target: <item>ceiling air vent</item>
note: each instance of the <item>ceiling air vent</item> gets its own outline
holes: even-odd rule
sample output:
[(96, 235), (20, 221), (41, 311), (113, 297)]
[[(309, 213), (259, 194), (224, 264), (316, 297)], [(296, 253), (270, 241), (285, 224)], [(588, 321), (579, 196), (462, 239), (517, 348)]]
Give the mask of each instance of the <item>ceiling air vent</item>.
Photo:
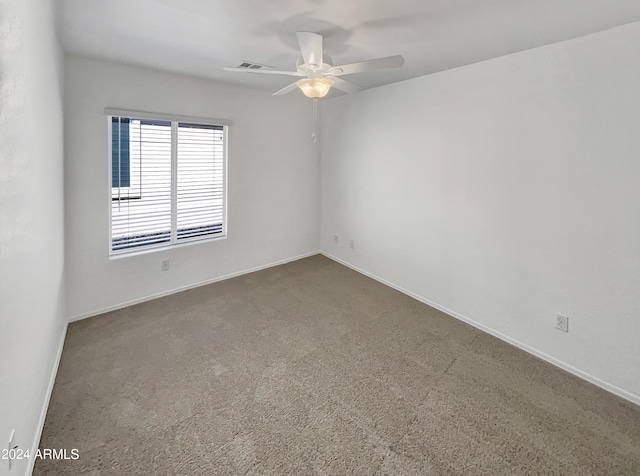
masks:
[(273, 67), (253, 62), (245, 61), (244, 61), (237, 67), (239, 68), (254, 69), (274, 69)]

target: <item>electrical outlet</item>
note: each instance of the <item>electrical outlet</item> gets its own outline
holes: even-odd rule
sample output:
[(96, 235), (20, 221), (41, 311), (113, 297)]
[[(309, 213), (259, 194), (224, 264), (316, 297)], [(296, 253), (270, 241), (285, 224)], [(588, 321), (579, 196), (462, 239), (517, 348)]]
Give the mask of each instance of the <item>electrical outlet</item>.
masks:
[(8, 445), (7, 448), (7, 456), (8, 460), (9, 470), (11, 470), (13, 465), (13, 461), (14, 451), (17, 446), (15, 443), (15, 429), (12, 429), (9, 439)]
[(163, 260), (161, 264), (161, 271), (166, 271), (170, 269), (170, 260), (166, 259), (167, 260)]
[(350, 240), (349, 242), (349, 246), (351, 249), (355, 249), (355, 244), (354, 240)]
[(337, 244), (338, 242), (338, 236), (337, 234), (333, 236), (334, 243)]
[(568, 330), (569, 317), (563, 315), (557, 314), (556, 317), (556, 329), (560, 330), (564, 332), (568, 332), (569, 328)]

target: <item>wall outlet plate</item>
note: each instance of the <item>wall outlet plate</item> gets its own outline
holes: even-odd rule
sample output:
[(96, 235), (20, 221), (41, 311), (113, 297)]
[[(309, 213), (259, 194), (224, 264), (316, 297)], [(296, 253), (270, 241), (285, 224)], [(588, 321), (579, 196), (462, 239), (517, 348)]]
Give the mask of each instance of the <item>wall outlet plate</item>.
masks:
[(349, 243), (349, 245), (351, 249), (355, 249), (355, 244), (354, 240), (350, 240)]
[(556, 318), (556, 329), (560, 330), (564, 332), (568, 332), (568, 327), (569, 317), (557, 313)]
[(170, 269), (170, 260), (166, 259), (167, 260), (163, 260), (161, 264), (161, 269), (162, 271), (166, 271)]

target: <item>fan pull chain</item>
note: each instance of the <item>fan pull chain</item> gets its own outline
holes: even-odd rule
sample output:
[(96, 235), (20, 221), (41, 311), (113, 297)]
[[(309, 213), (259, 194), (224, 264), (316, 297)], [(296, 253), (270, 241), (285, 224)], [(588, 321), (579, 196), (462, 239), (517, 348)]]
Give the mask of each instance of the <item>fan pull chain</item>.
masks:
[(313, 98), (313, 129), (312, 136), (314, 143), (317, 143), (316, 127), (317, 123), (317, 98)]

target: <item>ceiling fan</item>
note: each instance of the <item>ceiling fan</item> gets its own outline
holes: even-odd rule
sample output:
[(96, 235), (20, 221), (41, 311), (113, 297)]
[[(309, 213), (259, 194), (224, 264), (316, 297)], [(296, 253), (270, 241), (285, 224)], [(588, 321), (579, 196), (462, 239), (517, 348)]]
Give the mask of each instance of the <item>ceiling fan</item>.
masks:
[(297, 62), (295, 71), (287, 71), (264, 69), (258, 69), (234, 67), (224, 67), (225, 71), (259, 74), (266, 74), (287, 75), (302, 78), (274, 93), (274, 95), (281, 95), (286, 94), (298, 88), (302, 91), (305, 96), (315, 99), (326, 96), (332, 86), (336, 89), (346, 93), (352, 93), (361, 90), (360, 86), (340, 78), (346, 75), (383, 69), (401, 67), (404, 63), (404, 58), (400, 55), (391, 56), (337, 66), (334, 66), (331, 58), (323, 53), (323, 37), (319, 34), (308, 32), (296, 32), (297, 37), (302, 56)]

